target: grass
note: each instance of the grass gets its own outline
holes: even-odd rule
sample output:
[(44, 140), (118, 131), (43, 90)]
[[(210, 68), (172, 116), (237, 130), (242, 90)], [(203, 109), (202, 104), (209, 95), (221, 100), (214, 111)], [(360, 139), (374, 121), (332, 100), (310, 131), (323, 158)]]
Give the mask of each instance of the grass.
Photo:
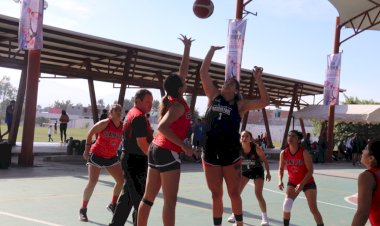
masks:
[[(69, 139), (69, 137), (73, 137), (74, 139), (81, 140), (86, 139), (87, 135), (88, 129), (87, 129), (67, 128), (67, 139)], [(35, 127), (34, 137), (34, 141), (37, 142), (47, 142), (48, 140), (48, 128), (46, 127)], [(52, 137), (54, 142), (59, 142), (60, 140), (60, 136), (59, 127), (56, 135), (53, 129), (53, 132)], [(18, 134), (16, 142), (20, 142), (22, 141), (23, 127), (19, 127), (19, 128)], [(6, 125), (2, 125), (0, 126), (1, 130), (1, 133), (4, 133), (6, 130)], [(7, 135), (3, 138), (7, 140)]]

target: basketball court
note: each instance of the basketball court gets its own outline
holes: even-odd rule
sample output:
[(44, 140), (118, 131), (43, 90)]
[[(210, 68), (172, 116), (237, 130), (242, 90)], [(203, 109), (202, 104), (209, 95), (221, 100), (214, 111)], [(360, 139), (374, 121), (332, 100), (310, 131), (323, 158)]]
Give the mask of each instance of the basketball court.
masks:
[[(80, 163), (45, 162), (40, 159), (43, 157), (35, 157), (35, 167), (25, 168), (14, 166), (8, 169), (0, 171), (0, 219), (1, 225), (14, 226), (26, 225), (41, 226), (48, 225), (52, 226), (65, 225), (108, 225), (111, 219), (111, 214), (105, 208), (110, 201), (112, 192), (113, 180), (106, 172), (102, 174), (91, 199), (88, 208), (89, 222), (81, 222), (77, 219), (82, 197), (82, 193), (87, 181), (87, 173), (85, 165)], [(363, 167), (355, 166), (347, 162), (316, 164), (314, 176), (318, 187), (318, 205), (326, 226), (335, 226), (350, 225), (356, 209), (355, 203), (355, 197), (351, 197), (356, 193), (358, 174), (363, 171)], [(201, 164), (185, 162), (182, 166), (181, 182), (178, 197), (176, 213), (176, 225), (187, 226), (193, 225), (206, 226), (212, 225), (211, 196), (206, 184)], [(271, 225), (282, 225), (282, 206), (284, 195), (277, 187), (277, 174), (278, 162), (270, 159), (272, 181), (265, 184), (264, 196), (266, 200)], [(249, 183), (242, 195), (244, 210), (245, 225), (260, 225), (261, 215), (254, 193), (253, 185)], [(291, 225), (306, 226), (315, 224), (302, 193), (295, 202), (292, 212)], [(162, 193), (159, 193), (152, 209), (149, 225), (156, 226), (162, 225), (161, 211), (163, 202)], [(225, 192), (224, 197), (224, 206), (223, 225), (232, 225), (226, 220), (231, 212), (230, 202)], [(133, 225), (129, 218), (126, 225)], [(12, 160), (17, 163), (17, 158)]]

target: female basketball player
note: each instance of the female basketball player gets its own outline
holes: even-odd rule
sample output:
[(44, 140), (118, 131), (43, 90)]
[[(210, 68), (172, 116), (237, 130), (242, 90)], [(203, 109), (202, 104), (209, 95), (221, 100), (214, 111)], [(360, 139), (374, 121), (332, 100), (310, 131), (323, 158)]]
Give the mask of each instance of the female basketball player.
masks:
[(239, 92), (240, 83), (234, 77), (227, 79), (220, 91), (213, 83), (213, 81), (209, 75), (209, 70), (214, 52), (224, 47), (211, 46), (202, 64), (200, 71), (200, 75), (204, 91), (208, 99), (208, 109), (205, 116), (206, 122), (206, 141), (202, 159), (206, 178), (208, 186), (212, 194), (212, 204), (214, 225), (221, 225), (223, 210), (223, 180), (225, 180), (231, 201), (232, 208), (236, 221), (236, 225), (243, 225), (242, 202), (240, 195), (241, 163), (240, 150), (241, 152), (240, 135), (239, 131), (241, 119), (247, 111), (263, 108), (269, 104), (269, 99), (261, 77), (263, 69), (258, 67), (253, 70), (253, 74), (260, 94), (260, 99), (256, 100), (243, 100)]

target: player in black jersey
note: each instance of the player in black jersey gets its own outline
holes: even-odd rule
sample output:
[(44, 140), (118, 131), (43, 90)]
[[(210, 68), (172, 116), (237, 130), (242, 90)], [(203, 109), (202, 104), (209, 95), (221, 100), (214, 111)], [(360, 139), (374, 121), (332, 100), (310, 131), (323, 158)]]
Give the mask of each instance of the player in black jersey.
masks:
[(255, 67), (253, 71), (253, 75), (256, 82), (261, 99), (251, 100), (243, 100), (239, 92), (240, 83), (234, 77), (227, 79), (220, 90), (214, 85), (212, 80), (208, 73), (213, 55), (215, 51), (224, 48), (222, 47), (211, 46), (202, 64), (200, 71), (200, 75), (204, 91), (208, 99), (208, 109), (206, 113), (206, 139), (205, 148), (202, 156), (204, 169), (208, 186), (212, 194), (212, 201), (214, 225), (221, 225), (223, 212), (223, 180), (225, 180), (230, 198), (233, 212), (236, 220), (235, 224), (239, 226), (243, 225), (242, 207), (242, 203), (240, 195), (241, 163), (240, 152), (241, 148), (239, 131), (241, 119), (245, 113), (251, 110), (259, 109), (263, 108), (269, 104), (269, 98), (265, 88), (261, 77), (263, 69), (259, 67)]
[[(269, 220), (267, 216), (266, 203), (262, 193), (263, 192), (264, 180), (269, 181), (271, 180), (271, 176), (269, 168), (269, 165), (264, 152), (261, 147), (254, 142), (253, 137), (251, 132), (245, 130), (241, 132), (240, 141), (242, 145), (242, 149), (241, 153), (242, 159), (242, 170), (241, 189), (241, 193), (251, 178), (254, 182), (255, 188), (255, 194), (259, 204), (260, 209), (262, 213), (262, 218), (261, 225), (264, 226), (269, 225)], [(235, 223), (235, 218), (233, 214), (228, 218), (228, 222)], [(266, 174), (264, 177), (264, 165), (266, 170)]]

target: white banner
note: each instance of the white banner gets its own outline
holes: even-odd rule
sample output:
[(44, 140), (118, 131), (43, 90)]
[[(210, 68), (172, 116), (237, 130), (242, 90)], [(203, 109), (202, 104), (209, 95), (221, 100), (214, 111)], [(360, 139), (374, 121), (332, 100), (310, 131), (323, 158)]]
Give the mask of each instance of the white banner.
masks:
[(229, 23), (228, 35), (227, 52), (227, 58), (225, 70), (225, 81), (229, 78), (234, 77), (240, 82), (240, 74), (241, 66), (244, 41), (246, 25), (246, 20), (230, 20)]
[(42, 49), (43, 45), (43, 31), (42, 33), (43, 25), (43, 20), (44, 0), (23, 0), (22, 3), (20, 20), (19, 25), (19, 48), (25, 50)]
[(332, 54), (327, 56), (327, 64), (326, 77), (324, 85), (324, 105), (339, 105), (339, 91), (340, 79), (341, 57), (341, 53), (336, 53), (338, 54)]

